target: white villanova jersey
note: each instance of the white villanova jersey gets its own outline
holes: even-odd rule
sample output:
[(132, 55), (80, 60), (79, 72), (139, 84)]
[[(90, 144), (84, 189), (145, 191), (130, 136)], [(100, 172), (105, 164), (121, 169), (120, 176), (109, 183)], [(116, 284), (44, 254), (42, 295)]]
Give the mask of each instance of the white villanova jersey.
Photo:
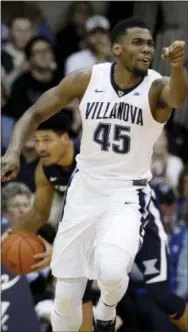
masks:
[(82, 135), (80, 153), (77, 157), (77, 167), (81, 172), (92, 180), (105, 180), (108, 185), (115, 180), (116, 184), (132, 180), (151, 179), (150, 164), (153, 151), (153, 147), (162, 130), (164, 125), (157, 122), (153, 119), (150, 108), (148, 96), (151, 83), (162, 76), (154, 70), (148, 70), (148, 75), (138, 84), (134, 88), (126, 89), (119, 89), (116, 84), (113, 78), (114, 64), (108, 63), (94, 65), (93, 68), (91, 78), (86, 91), (80, 104), (80, 110), (82, 119), (83, 131)]

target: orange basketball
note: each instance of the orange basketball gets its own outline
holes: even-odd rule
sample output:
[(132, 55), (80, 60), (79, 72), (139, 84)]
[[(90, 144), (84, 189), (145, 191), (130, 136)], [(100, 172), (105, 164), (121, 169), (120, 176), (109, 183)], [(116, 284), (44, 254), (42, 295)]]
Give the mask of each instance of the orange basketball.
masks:
[(31, 233), (24, 230), (13, 230), (2, 242), (2, 264), (11, 272), (17, 274), (26, 274), (33, 271), (30, 267), (38, 262), (34, 259), (33, 255), (44, 252), (45, 250), (44, 246), (40, 239), (35, 235)]

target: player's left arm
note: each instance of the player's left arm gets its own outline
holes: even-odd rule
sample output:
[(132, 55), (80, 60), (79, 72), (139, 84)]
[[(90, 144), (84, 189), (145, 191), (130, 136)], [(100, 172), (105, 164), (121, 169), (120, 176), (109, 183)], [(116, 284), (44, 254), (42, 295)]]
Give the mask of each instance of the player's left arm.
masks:
[(162, 77), (160, 86), (161, 90), (159, 96), (159, 104), (164, 104), (168, 107), (174, 108), (178, 108), (182, 106), (182, 105), (188, 97), (188, 75), (183, 65), (184, 58), (184, 54), (185, 42), (183, 41), (176, 41), (169, 47), (164, 49), (162, 56), (163, 59), (170, 62), (171, 69), (171, 73), (170, 77)]

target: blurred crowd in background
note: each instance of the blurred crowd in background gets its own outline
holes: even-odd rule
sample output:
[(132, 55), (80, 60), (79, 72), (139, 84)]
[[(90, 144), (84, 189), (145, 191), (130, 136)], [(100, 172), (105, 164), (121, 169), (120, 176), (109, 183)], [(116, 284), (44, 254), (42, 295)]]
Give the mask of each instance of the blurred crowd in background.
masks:
[[(66, 75), (79, 68), (88, 68), (97, 63), (109, 61), (113, 62), (109, 37), (109, 31), (119, 20), (135, 15), (139, 17), (147, 23), (153, 33), (156, 45), (156, 52), (152, 67), (163, 75), (169, 75), (169, 66), (161, 58), (162, 47), (168, 46), (175, 40), (185, 40), (186, 44), (185, 57), (185, 68), (188, 68), (188, 2), (164, 2), (104, 1), (101, 6), (92, 1), (79, 1), (66, 3), (65, 10), (61, 1), (62, 19), (58, 27), (53, 25), (50, 19), (50, 12), (46, 13), (37, 2), (12, 1), (8, 2), (2, 1), (1, 39), (1, 96), (2, 118), (2, 133), (1, 148), (3, 154), (7, 148), (12, 130), (15, 123), (22, 115), (44, 92), (58, 83)], [(164, 223), (169, 239), (169, 249), (171, 257), (170, 272), (170, 280), (173, 291), (180, 296), (188, 300), (188, 103), (186, 102), (179, 110), (173, 110), (172, 115), (163, 132), (155, 146), (152, 164), (153, 179), (152, 184), (159, 198)], [(2, 188), (2, 223), (19, 223), (19, 218), (30, 209), (35, 191), (34, 174), (38, 159), (32, 136), (25, 144), (21, 158), (21, 169), (15, 181), (8, 184), (4, 184)], [(33, 297), (35, 307), (41, 323), (41, 332), (50, 330), (50, 314), (54, 289), (54, 281), (50, 273), (50, 268), (28, 275), (28, 280)], [(135, 296), (131, 283), (128, 294), (119, 307), (119, 315), (124, 322), (133, 320), (130, 299), (135, 298), (134, 304), (139, 308), (139, 296)], [(82, 130), (77, 100), (60, 112), (69, 112), (72, 123), (71, 136), (80, 138)], [(137, 317), (138, 326), (131, 330), (131, 321), (128, 331), (146, 331), (145, 307), (137, 310), (142, 313)], [(50, 225), (43, 237), (52, 244), (51, 230)], [(94, 283), (93, 288), (95, 304), (97, 294), (97, 287)], [(172, 325), (164, 328), (164, 332), (173, 331)], [(118, 331), (127, 331), (123, 324)], [(54, 3), (51, 1), (51, 7), (52, 17)]]

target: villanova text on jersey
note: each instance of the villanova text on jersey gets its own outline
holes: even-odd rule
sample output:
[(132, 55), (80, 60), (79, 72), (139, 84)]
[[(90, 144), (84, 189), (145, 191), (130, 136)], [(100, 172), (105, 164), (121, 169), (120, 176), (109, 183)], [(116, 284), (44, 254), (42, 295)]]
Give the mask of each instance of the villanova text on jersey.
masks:
[[(107, 63), (93, 65), (92, 74), (89, 83), (79, 106), (82, 119), (82, 134), (80, 154), (76, 157), (77, 167), (84, 178), (88, 180), (99, 192), (108, 193), (115, 188), (124, 188), (128, 181), (144, 179), (150, 180), (152, 175), (150, 168), (151, 160), (153, 152), (153, 147), (161, 132), (165, 123), (159, 123), (154, 119), (150, 108), (149, 95), (150, 88), (155, 80), (161, 78), (160, 74), (153, 70), (149, 69), (147, 75), (138, 84), (131, 88), (122, 90), (114, 84), (113, 75), (113, 64)], [(105, 184), (107, 179), (108, 185)]]
[(107, 102), (87, 102), (85, 117), (87, 119), (116, 119), (123, 120), (123, 121), (143, 126), (143, 113), (142, 109), (139, 108), (124, 102), (117, 103), (117, 102), (113, 103)]

